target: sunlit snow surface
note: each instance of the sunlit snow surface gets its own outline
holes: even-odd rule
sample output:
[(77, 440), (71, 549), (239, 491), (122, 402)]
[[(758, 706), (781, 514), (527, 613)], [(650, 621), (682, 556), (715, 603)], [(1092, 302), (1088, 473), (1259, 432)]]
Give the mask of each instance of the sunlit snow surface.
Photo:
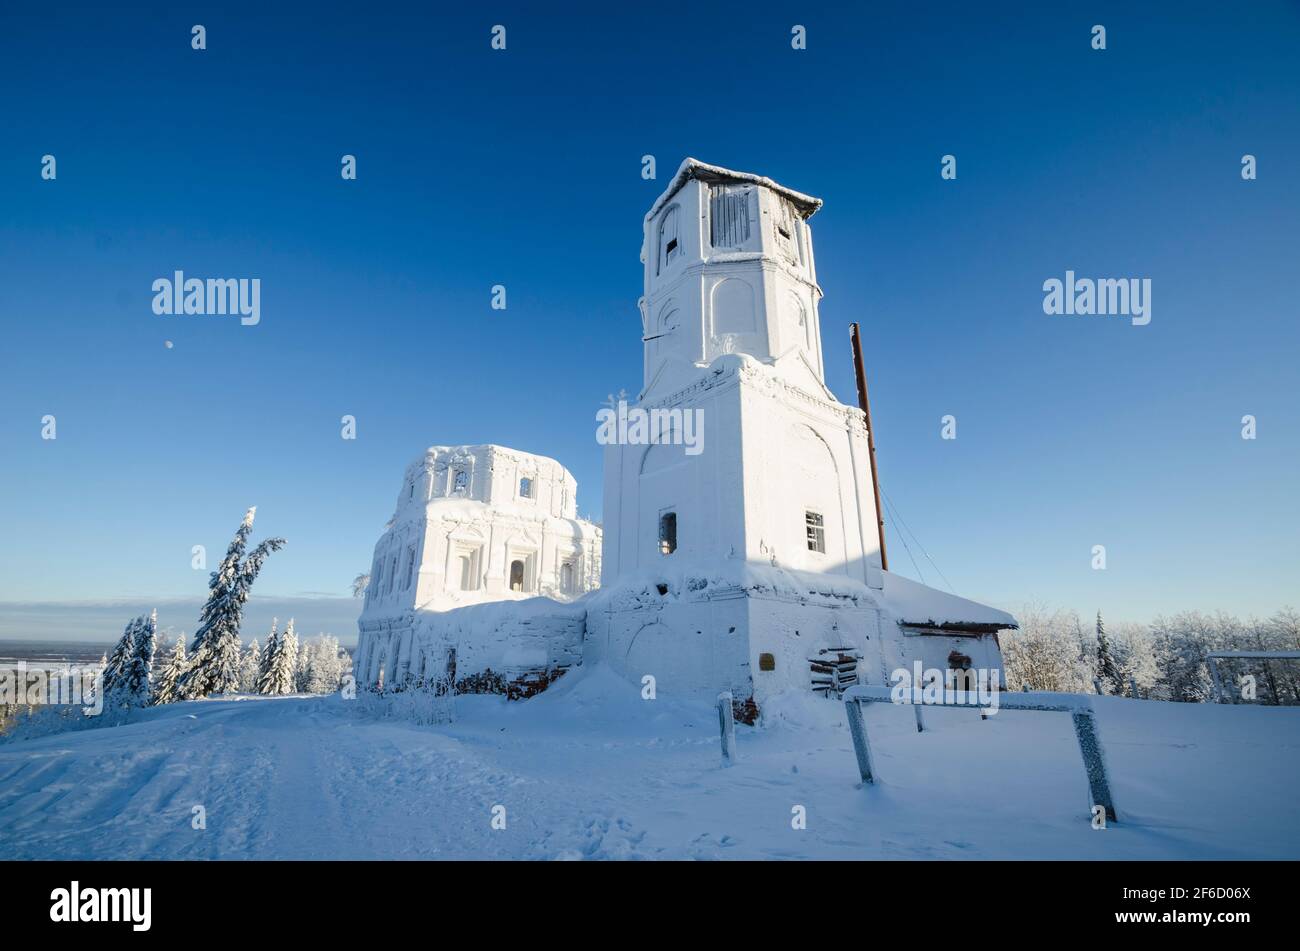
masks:
[[(972, 710), (926, 710), (927, 733), (917, 734), (911, 709), (875, 704), (865, 711), (880, 783), (860, 788), (841, 704), (794, 694), (770, 705), (762, 729), (737, 725), (740, 762), (721, 768), (715, 711), (666, 699), (642, 700), (640, 689), (599, 668), (574, 671), (534, 701), (508, 704), (496, 696), (460, 697), (455, 724), (433, 727), (359, 717), (357, 705), (335, 696), (200, 701), (150, 710), (139, 723), (0, 744), (0, 857), (125, 859), (450, 858), (598, 859), (863, 858), (1300, 858), (1300, 709), (1172, 704), (1105, 698), (1095, 702), (1120, 822), (1098, 832), (1088, 822), (1088, 787), (1067, 715), (1004, 711), (984, 722)], [(796, 805), (806, 809), (807, 829), (791, 828)], [(204, 807), (206, 829), (192, 829), (195, 805)], [(505, 829), (493, 829), (494, 806), (505, 807)]]

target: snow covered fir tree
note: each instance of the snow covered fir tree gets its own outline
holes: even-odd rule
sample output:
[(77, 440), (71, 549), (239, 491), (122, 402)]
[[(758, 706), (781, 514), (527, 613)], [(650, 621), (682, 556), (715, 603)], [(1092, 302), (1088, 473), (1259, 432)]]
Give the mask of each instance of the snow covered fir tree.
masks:
[(143, 707), (154, 703), (152, 679), (155, 653), (157, 616), (156, 611), (147, 616), (142, 616), (136, 621), (133, 633), (131, 657), (121, 674), (120, 684), (121, 704), (127, 707)]
[(168, 704), (183, 699), (180, 693), (180, 679), (188, 665), (185, 637), (182, 635), (177, 637), (171, 648), (156, 667), (156, 675), (153, 687), (155, 704)]
[(105, 707), (114, 711), (123, 711), (147, 706), (155, 702), (152, 679), (156, 639), (156, 611), (147, 616), (142, 615), (129, 621), (101, 673), (101, 687)]
[(181, 695), (188, 698), (238, 691), (242, 677), (240, 630), (243, 608), (267, 557), (285, 545), (283, 538), (266, 539), (250, 552), (246, 550), (257, 508), (250, 507), (218, 568), (212, 573), (209, 596), (201, 615), (201, 623), (190, 651), (190, 661), (177, 686)]

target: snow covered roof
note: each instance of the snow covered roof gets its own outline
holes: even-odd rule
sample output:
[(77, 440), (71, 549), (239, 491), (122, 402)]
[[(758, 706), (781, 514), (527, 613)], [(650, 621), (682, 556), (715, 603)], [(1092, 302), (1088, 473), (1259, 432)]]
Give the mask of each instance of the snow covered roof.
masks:
[(551, 457), (515, 449), (500, 444), (486, 443), (484, 444), (449, 445), (435, 445), (427, 447), (421, 455), (415, 459), (412, 465), (419, 466), (430, 456), (458, 455), (467, 456), (481, 456), (491, 454), (506, 456), (517, 459), (522, 459), (553, 464), (568, 473), (567, 468), (557, 460)]
[(882, 594), (885, 607), (903, 626), (978, 633), (991, 633), (1003, 629), (1016, 629), (1019, 625), (1013, 616), (1000, 610), (941, 591), (900, 575), (884, 571), (884, 585)]
[(805, 219), (810, 218), (823, 204), (822, 200), (783, 186), (769, 178), (750, 173), (736, 171), (713, 165), (689, 157), (684, 160), (666, 189), (655, 202), (646, 216), (646, 220), (652, 219), (665, 204), (692, 178), (710, 183), (728, 182), (735, 183), (751, 183), (766, 187), (783, 195), (793, 203)]

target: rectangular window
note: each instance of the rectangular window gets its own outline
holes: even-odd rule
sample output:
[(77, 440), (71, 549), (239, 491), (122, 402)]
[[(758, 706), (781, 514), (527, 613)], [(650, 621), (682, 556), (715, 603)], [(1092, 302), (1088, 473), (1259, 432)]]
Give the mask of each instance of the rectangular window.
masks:
[(807, 547), (811, 552), (826, 553), (824, 520), (821, 514), (811, 511), (806, 511), (806, 527)]
[(391, 560), (388, 582), (387, 593), (393, 592), (399, 565), (398, 557), (395, 553)]
[(451, 576), (447, 578), (447, 586), (449, 590), (458, 580), (460, 590), (469, 591), (479, 590), (482, 571), (481, 564), (481, 557), (482, 547), (471, 543), (458, 543), (453, 552), (455, 563)]
[(659, 542), (661, 555), (670, 555), (677, 549), (677, 517), (675, 512), (666, 512), (660, 515), (659, 528)]
[(408, 550), (408, 555), (407, 568), (404, 588), (409, 589), (412, 585), (415, 561), (415, 548), (411, 546)]
[(453, 493), (463, 493), (467, 490), (468, 482), (468, 472), (463, 469), (455, 469), (453, 477)]
[(781, 197), (774, 211), (774, 222), (777, 250), (791, 263), (796, 265), (800, 264), (800, 254), (799, 245), (795, 237), (799, 217), (791, 202), (787, 199)]
[(534, 497), (533, 492), (533, 482), (531, 478), (524, 477), (520, 479), (519, 488), (519, 496), (522, 498), (531, 499)]
[(678, 206), (673, 206), (666, 210), (661, 219), (659, 229), (660, 248), (661, 248), (657, 273), (661, 272), (664, 266), (681, 253), (678, 228)]

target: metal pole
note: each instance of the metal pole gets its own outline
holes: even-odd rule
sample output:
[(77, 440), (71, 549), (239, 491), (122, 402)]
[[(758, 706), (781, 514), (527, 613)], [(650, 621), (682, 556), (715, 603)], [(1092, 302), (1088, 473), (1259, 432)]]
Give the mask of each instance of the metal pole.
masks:
[(923, 713), (922, 708), (923, 704), (922, 700), (924, 687), (921, 679), (918, 675), (916, 679), (912, 705), (914, 710), (917, 732), (920, 733), (924, 731)]
[(873, 784), (874, 780), (871, 759), (870, 748), (862, 710), (862, 704), (855, 699), (846, 699), (845, 704), (847, 719), (858, 765), (861, 780), (863, 784)]
[(718, 695), (717, 703), (719, 719), (722, 759), (722, 765), (726, 767), (732, 765), (736, 759), (736, 752), (734, 722), (733, 697), (730, 692), (723, 692)]
[(864, 411), (868, 443), (870, 468), (878, 526), (879, 543), (882, 569), (888, 570), (884, 525), (874, 440), (874, 433), (869, 404), (866, 377), (861, 349), (859, 325), (854, 321), (851, 325), (851, 341), (854, 359), (855, 372), (860, 408)]
[(1118, 821), (1110, 790), (1102, 750), (1095, 731), (1094, 717), (1090, 711), (1076, 711), (1071, 714), (1074, 727), (1089, 782), (1092, 804), (1103, 806), (1107, 820)]

